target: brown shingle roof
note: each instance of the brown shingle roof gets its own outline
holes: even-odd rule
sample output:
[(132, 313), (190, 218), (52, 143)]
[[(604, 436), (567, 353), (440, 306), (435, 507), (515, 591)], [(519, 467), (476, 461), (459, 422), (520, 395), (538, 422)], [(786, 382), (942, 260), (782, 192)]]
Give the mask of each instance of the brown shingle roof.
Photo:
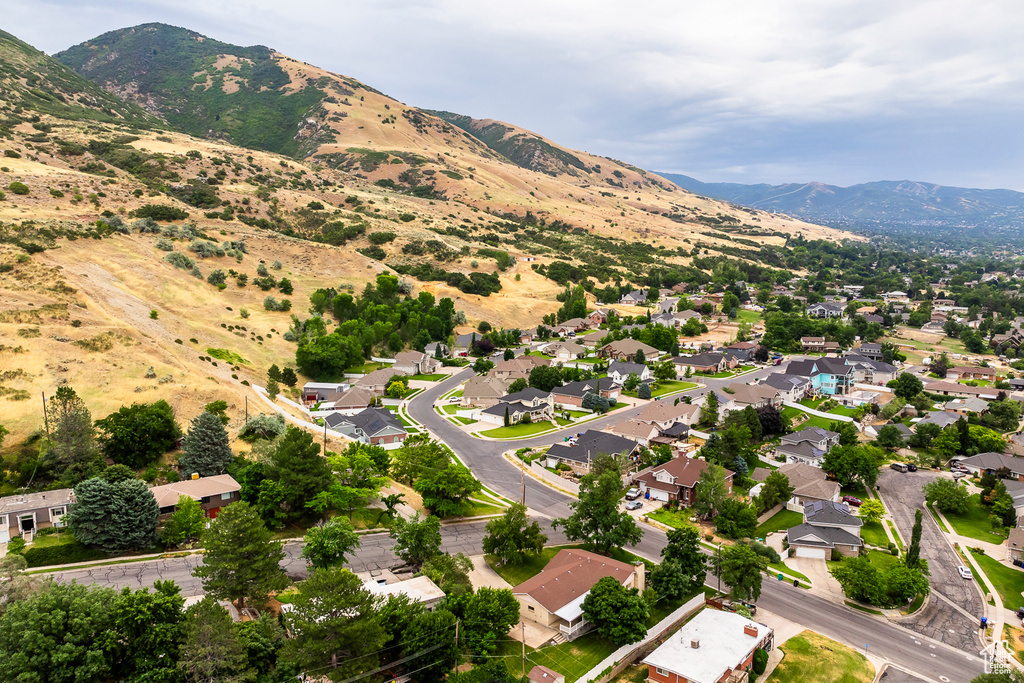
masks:
[(603, 577), (610, 576), (624, 584), (635, 570), (630, 565), (583, 550), (563, 549), (554, 556), (540, 573), (519, 585), (513, 590), (514, 594), (527, 594), (550, 612), (554, 612), (586, 593)]
[(226, 474), (196, 479), (189, 479), (160, 486), (153, 487), (150, 489), (156, 499), (158, 506), (162, 508), (175, 505), (181, 495), (189, 496), (195, 500), (199, 500), (204, 497), (239, 491), (241, 486), (229, 475)]

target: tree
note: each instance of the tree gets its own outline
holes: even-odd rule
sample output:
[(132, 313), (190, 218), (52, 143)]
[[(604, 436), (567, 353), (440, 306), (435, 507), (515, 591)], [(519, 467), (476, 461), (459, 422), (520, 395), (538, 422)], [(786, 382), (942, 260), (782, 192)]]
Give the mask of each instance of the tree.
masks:
[(553, 366), (540, 365), (531, 369), (528, 382), (529, 386), (538, 389), (542, 391), (549, 392), (556, 387), (561, 385), (561, 376), (558, 368)]
[[(667, 534), (668, 544), (660, 551), (663, 561), (650, 573), (651, 585), (662, 596), (671, 599), (677, 599), (697, 590), (704, 584), (707, 567), (707, 559), (702, 550), (698, 529), (694, 527), (687, 527), (680, 529), (672, 529)], [(671, 582), (675, 590), (670, 589), (661, 582)], [(681, 586), (677, 581), (678, 577), (684, 581)], [(682, 589), (682, 593), (675, 592)]]
[(199, 539), (206, 524), (206, 519), (199, 501), (187, 495), (180, 495), (174, 512), (164, 526), (160, 535), (161, 541), (168, 547), (178, 546)]
[(340, 681), (378, 668), (381, 663), (381, 650), (388, 637), (375, 613), (375, 601), (356, 576), (346, 569), (332, 568), (314, 571), (309, 579), (299, 584), (299, 591), (286, 618), (287, 628), (295, 636), (284, 645), (289, 658), (305, 671), (316, 671), (334, 681)]
[(109, 481), (114, 475), (112, 467), (102, 476), (88, 479), (74, 488), (76, 504), (71, 506), (65, 518), (76, 539), (83, 544), (97, 546), (110, 553), (130, 549), (146, 548), (153, 543), (159, 509), (154, 496), (143, 481), (132, 478), (124, 478), (117, 481)]
[(326, 522), (320, 522), (315, 526), (309, 529), (304, 537), (305, 544), (300, 556), (307, 561), (307, 565), (315, 569), (320, 569), (336, 566), (345, 562), (346, 556), (360, 547), (360, 541), (350, 522), (343, 517), (334, 517)]
[(880, 500), (872, 498), (864, 501), (859, 509), (859, 514), (864, 523), (871, 524), (879, 521), (884, 516), (885, 512), (884, 506)]
[(481, 485), (469, 469), (459, 464), (452, 462), (441, 470), (421, 475), (414, 482), (413, 487), (422, 497), (424, 505), (435, 515), (445, 518), (461, 514), (468, 497), (481, 490)]
[(894, 425), (885, 425), (879, 429), (876, 443), (881, 447), (891, 451), (899, 450), (904, 444), (903, 436), (899, 429)]
[(591, 589), (582, 604), (584, 618), (594, 625), (599, 635), (619, 646), (641, 641), (648, 632), (645, 623), (649, 615), (648, 606), (636, 588), (626, 588), (615, 577), (602, 577)]
[(183, 453), (178, 459), (178, 467), (186, 477), (197, 472), (201, 477), (214, 476), (226, 473), (228, 466), (235, 460), (229, 444), (228, 434), (221, 420), (215, 414), (204, 412), (192, 420), (189, 430), (182, 443)]
[(204, 412), (209, 412), (217, 416), (225, 426), (228, 424), (230, 420), (227, 415), (226, 412), (228, 405), (225, 400), (220, 399), (209, 403), (204, 407)]
[(651, 399), (652, 395), (651, 387), (649, 383), (640, 383), (637, 388), (637, 395), (639, 399)]
[(452, 461), (449, 449), (443, 444), (431, 439), (427, 434), (415, 434), (405, 439), (400, 448), (391, 452), (391, 459), (390, 474), (398, 481), (409, 484), (413, 483), (416, 478), (444, 468)]
[(646, 363), (646, 357), (644, 351), (641, 349), (637, 349), (634, 356), (634, 362), (642, 365)]
[(408, 390), (406, 383), (400, 380), (394, 380), (389, 383), (385, 391), (385, 397), (398, 399), (403, 398)]
[(268, 383), (272, 381), (276, 382), (280, 382), (282, 379), (282, 374), (280, 368), (276, 364), (272, 364), (268, 369), (267, 374), (267, 381)]
[(243, 609), (247, 599), (257, 604), (265, 604), (270, 592), (282, 589), (289, 584), (280, 564), (285, 555), (280, 545), (275, 542), (257, 512), (249, 504), (242, 501), (225, 507), (218, 516), (203, 533), (202, 540), (205, 551), (202, 564), (193, 569), (193, 575), (201, 579), (205, 592), (216, 598), (232, 601), (239, 610)]
[(970, 504), (970, 494), (966, 487), (960, 483), (948, 479), (938, 478), (924, 485), (923, 490), (927, 502), (934, 505), (943, 512), (958, 514), (966, 514)]
[(719, 400), (716, 392), (712, 390), (707, 393), (705, 403), (701, 408), (699, 421), (703, 425), (713, 426), (717, 424), (718, 420)]
[(418, 569), (429, 559), (439, 554), (442, 541), (440, 531), (440, 519), (434, 515), (421, 519), (418, 514), (413, 519), (407, 520), (400, 518), (396, 519), (390, 530), (390, 535), (395, 541), (394, 553), (407, 564)]
[(918, 509), (915, 512), (915, 521), (912, 530), (911, 542), (905, 558), (905, 563), (908, 567), (917, 568), (919, 564), (920, 554), (920, 542), (922, 534), (922, 521), (923, 517), (922, 510)]
[(718, 514), (715, 518), (716, 530), (723, 537), (736, 539), (752, 536), (757, 526), (757, 516), (753, 507), (737, 499), (728, 497), (721, 502)]
[(702, 519), (709, 519), (715, 515), (728, 495), (728, 489), (726, 483), (725, 467), (710, 462), (707, 467), (700, 473), (696, 487), (694, 509)]
[(822, 459), (822, 469), (834, 477), (845, 487), (859, 481), (868, 489), (874, 488), (878, 475), (878, 469), (885, 458), (884, 452), (877, 448), (869, 445), (839, 445), (832, 448)]
[(270, 456), (270, 461), (266, 469), (267, 478), (277, 482), (282, 488), (288, 518), (294, 520), (307, 520), (315, 517), (317, 512), (309, 506), (319, 494), (329, 489), (332, 481), (332, 473), (330, 465), (320, 454), (321, 450), (320, 445), (314, 441), (313, 436), (304, 430), (290, 425)]
[(917, 376), (907, 372), (903, 372), (895, 381), (894, 394), (898, 397), (908, 400), (920, 393), (923, 389), (923, 383)]
[(794, 488), (791, 484), (788, 476), (782, 472), (774, 469), (767, 477), (763, 485), (758, 498), (758, 506), (762, 512), (789, 501), (793, 497)]
[(521, 377), (513, 381), (509, 387), (507, 391), (510, 394), (525, 390), (529, 386), (527, 380)]
[(472, 366), (474, 371), (479, 374), (485, 374), (494, 368), (495, 364), (486, 358), (482, 357), (476, 360)]
[(473, 570), (473, 562), (461, 552), (454, 555), (442, 553), (433, 556), (422, 565), (421, 572), (437, 585), (447, 596), (452, 597), (473, 592), (473, 587), (468, 574)]
[(180, 652), (179, 666), (186, 680), (192, 683), (207, 683), (211, 681), (240, 682), (250, 678), (247, 674), (248, 659), (242, 642), (227, 611), (212, 597), (207, 596), (189, 607), (184, 616), (182, 627), (183, 641)]
[(731, 587), (730, 595), (737, 599), (749, 602), (755, 602), (760, 596), (762, 581), (762, 572), (767, 565), (767, 560), (761, 557), (751, 548), (745, 545), (735, 545), (721, 549), (721, 563), (719, 568), (721, 580)]
[(581, 478), (578, 499), (570, 503), (573, 513), (567, 518), (558, 518), (551, 523), (554, 528), (563, 527), (568, 540), (579, 540), (600, 553), (607, 553), (613, 548), (637, 544), (644, 534), (632, 516), (619, 509), (619, 501), (624, 494), (620, 474), (613, 457), (600, 453), (593, 463), (591, 472)]
[(519, 603), (513, 595), (511, 589), (499, 589), (484, 586), (478, 589), (475, 594), (468, 596), (462, 615), (465, 626), (465, 641), (469, 649), (474, 655), (481, 656), (493, 655), (496, 651), (499, 640), (506, 637), (511, 627), (520, 620)]
[(123, 464), (135, 469), (147, 466), (166, 452), (172, 450), (181, 436), (181, 430), (175, 420), (173, 408), (165, 401), (160, 400), (151, 404), (135, 403), (130, 406), (123, 406), (116, 412), (96, 421), (95, 425), (100, 431), (99, 442), (104, 455), (119, 464)]
[(671, 360), (666, 360), (654, 366), (653, 371), (654, 378), (660, 381), (668, 381), (676, 379), (676, 368)]
[(112, 677), (117, 680), (136, 681), (176, 681), (177, 658), (181, 640), (184, 600), (177, 585), (172, 581), (156, 580), (152, 592), (145, 588), (135, 591), (125, 587), (116, 599), (111, 613), (112, 627), (106, 638), (107, 657), (112, 663)]
[(28, 598), (10, 604), (0, 619), (0, 681), (101, 681), (111, 676), (110, 663), (105, 654), (104, 645), (113, 625), (112, 612), (117, 595), (114, 590), (106, 588), (91, 588), (81, 584), (51, 581), (44, 584), (43, 589)]
[(281, 383), (289, 387), (294, 387), (298, 381), (297, 375), (293, 369), (289, 367), (285, 367), (282, 371)]
[(933, 356), (932, 362), (929, 367), (929, 371), (937, 376), (941, 379), (946, 377), (949, 367), (949, 361), (946, 353), (943, 353), (937, 357)]
[(496, 555), (501, 565), (516, 565), (521, 563), (527, 554), (540, 554), (548, 537), (541, 532), (539, 523), (528, 519), (525, 506), (515, 503), (508, 508), (502, 517), (488, 522), (483, 540), (483, 549), (485, 553)]
[(49, 448), (47, 455), (55, 460), (63, 481), (73, 484), (83, 480), (100, 468), (94, 428), (90, 413), (82, 400), (70, 386), (62, 386), (47, 400), (45, 412), (49, 435)]
[(272, 401), (276, 400), (276, 399), (280, 392), (279, 382), (276, 380), (271, 379), (267, 381), (266, 390), (267, 394)]
[(454, 637), (457, 619), (453, 613), (439, 609), (434, 611), (425, 611), (418, 614), (405, 626), (400, 640), (402, 658), (410, 657), (406, 665), (418, 683), (439, 683), (455, 668), (459, 658), (459, 647)]

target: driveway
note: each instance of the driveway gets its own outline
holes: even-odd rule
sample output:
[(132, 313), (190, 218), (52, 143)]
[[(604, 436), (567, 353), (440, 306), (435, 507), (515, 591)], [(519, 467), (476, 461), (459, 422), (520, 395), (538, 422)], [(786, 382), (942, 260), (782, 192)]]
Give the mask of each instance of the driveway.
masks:
[(930, 585), (935, 593), (918, 613), (898, 621), (900, 625), (964, 650), (977, 651), (980, 646), (977, 636), (978, 620), (985, 615), (983, 600), (976, 582), (962, 580), (955, 568), (963, 563), (953, 550), (930, 514), (924, 507), (924, 496), (922, 486), (940, 476), (936, 473), (923, 471), (903, 473), (884, 468), (879, 477), (878, 486), (887, 509), (905, 540), (909, 543), (916, 509), (924, 511), (921, 544), (921, 556), (927, 560), (930, 572)]
[(819, 559), (793, 556), (785, 558), (784, 564), (805, 575), (812, 583), (812, 591), (831, 600), (837, 600), (842, 603), (845, 599), (841, 585), (829, 572), (825, 560)]

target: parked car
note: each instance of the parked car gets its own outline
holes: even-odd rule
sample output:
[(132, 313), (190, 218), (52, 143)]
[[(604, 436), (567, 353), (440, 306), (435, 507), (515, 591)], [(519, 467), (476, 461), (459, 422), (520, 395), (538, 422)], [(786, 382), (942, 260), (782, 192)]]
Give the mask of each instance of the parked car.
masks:
[(626, 500), (631, 501), (636, 499), (640, 497), (641, 493), (639, 489), (635, 487), (631, 487), (626, 493), (625, 496)]
[(862, 505), (862, 501), (856, 497), (847, 495), (842, 497), (842, 502), (855, 507), (859, 507)]
[(627, 502), (625, 506), (626, 510), (636, 510), (641, 509), (643, 505), (642, 501), (638, 500), (631, 500), (633, 501)]
[(460, 398), (462, 397), (453, 396), (448, 399), (449, 404), (450, 403), (460, 403), (462, 399)]
[(918, 469), (917, 465), (912, 463), (907, 463), (907, 467), (909, 472), (916, 472)]
[(890, 464), (890, 468), (896, 471), (906, 473), (909, 469), (907, 464), (899, 462), (895, 462)]
[(973, 579), (973, 575), (970, 569), (963, 565), (957, 567), (958, 574), (964, 579)]

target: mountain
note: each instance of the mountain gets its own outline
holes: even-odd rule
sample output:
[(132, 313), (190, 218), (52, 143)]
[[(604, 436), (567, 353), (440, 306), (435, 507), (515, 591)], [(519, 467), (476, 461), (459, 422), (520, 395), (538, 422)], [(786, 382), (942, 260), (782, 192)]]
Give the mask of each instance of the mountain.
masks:
[(792, 215), (808, 221), (875, 232), (944, 232), (970, 229), (975, 233), (993, 233), (1019, 237), (1024, 213), (1024, 193), (1002, 189), (977, 189), (953, 187), (914, 181), (881, 181), (842, 187), (817, 183), (771, 185), (765, 184), (705, 183), (685, 175), (663, 172), (662, 176), (699, 195), (726, 200), (739, 205)]
[(84, 78), (68, 67), (10, 34), (0, 30), (0, 100), (6, 109), (20, 108), (41, 114), (47, 114), (63, 119), (109, 121), (151, 127), (157, 120), (138, 107), (123, 100)]

